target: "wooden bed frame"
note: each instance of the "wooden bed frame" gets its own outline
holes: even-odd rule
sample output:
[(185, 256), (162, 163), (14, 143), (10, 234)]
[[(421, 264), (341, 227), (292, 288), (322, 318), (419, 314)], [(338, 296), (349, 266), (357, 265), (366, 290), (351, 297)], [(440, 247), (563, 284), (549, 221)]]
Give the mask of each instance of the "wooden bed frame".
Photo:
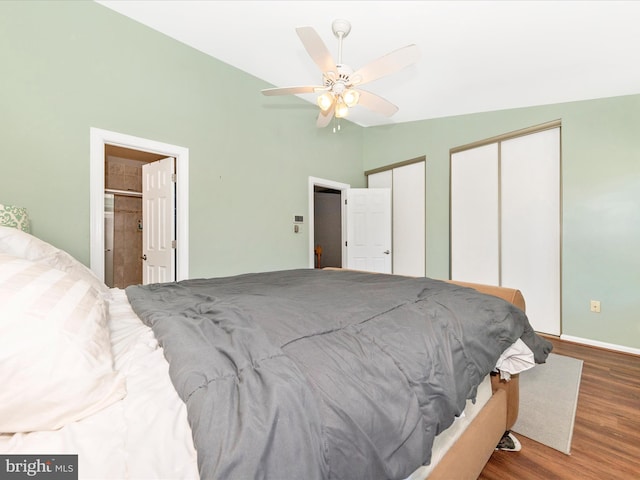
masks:
[[(518, 417), (519, 399), (519, 375), (512, 375), (510, 381), (501, 381), (497, 375), (491, 377), (493, 395), (455, 443), (451, 447), (426, 478), (430, 480), (476, 480), (491, 456), (504, 433), (512, 427)], [(526, 306), (522, 293), (518, 289), (457, 281), (445, 280), (449, 283), (476, 289), (480, 292), (501, 298), (513, 304), (524, 311)], [(343, 270), (335, 267), (325, 267), (324, 270)]]

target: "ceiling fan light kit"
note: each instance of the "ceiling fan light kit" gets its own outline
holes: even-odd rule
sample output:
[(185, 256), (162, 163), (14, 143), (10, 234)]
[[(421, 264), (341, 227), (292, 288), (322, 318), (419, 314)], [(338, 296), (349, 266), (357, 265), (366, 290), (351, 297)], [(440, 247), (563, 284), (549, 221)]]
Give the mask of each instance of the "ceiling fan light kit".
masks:
[(335, 113), (335, 117), (338, 118), (343, 118), (347, 116), (349, 111), (349, 107), (345, 104), (342, 98), (337, 98), (336, 102)]
[(342, 42), (351, 32), (351, 24), (347, 20), (337, 19), (332, 22), (332, 30), (339, 42), (338, 62), (334, 62), (324, 42), (312, 27), (297, 27), (296, 31), (307, 52), (322, 72), (322, 85), (312, 85), (263, 89), (262, 93), (266, 96), (308, 93), (318, 93), (317, 102), (320, 109), (316, 124), (321, 128), (327, 126), (332, 118), (343, 118), (348, 115), (349, 109), (359, 104), (373, 111), (389, 117), (398, 111), (398, 107), (387, 100), (372, 93), (358, 88), (364, 84), (395, 72), (418, 61), (420, 56), (418, 47), (412, 44), (394, 51), (374, 61), (354, 72), (352, 68), (342, 63)]
[(348, 107), (352, 107), (356, 105), (358, 103), (359, 97), (360, 95), (358, 91), (353, 89), (348, 89), (343, 92), (342, 97), (345, 103)]
[(317, 103), (320, 108), (323, 112), (327, 112), (330, 108), (334, 102), (334, 98), (332, 94), (325, 92), (317, 97)]

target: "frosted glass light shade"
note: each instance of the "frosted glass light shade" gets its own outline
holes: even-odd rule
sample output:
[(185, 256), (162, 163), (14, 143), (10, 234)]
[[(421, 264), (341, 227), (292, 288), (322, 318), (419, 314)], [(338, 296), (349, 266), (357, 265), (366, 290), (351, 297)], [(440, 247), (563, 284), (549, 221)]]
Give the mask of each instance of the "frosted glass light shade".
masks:
[(360, 94), (357, 90), (349, 89), (348, 89), (343, 92), (342, 97), (344, 101), (344, 102), (348, 107), (352, 107), (356, 105), (358, 103)]
[(325, 112), (329, 110), (334, 101), (334, 99), (333, 95), (327, 92), (317, 97), (317, 103), (320, 108), (323, 112)]
[(349, 109), (347, 105), (340, 99), (339, 99), (336, 105), (335, 112), (335, 117), (338, 118), (342, 118), (347, 116), (349, 111)]

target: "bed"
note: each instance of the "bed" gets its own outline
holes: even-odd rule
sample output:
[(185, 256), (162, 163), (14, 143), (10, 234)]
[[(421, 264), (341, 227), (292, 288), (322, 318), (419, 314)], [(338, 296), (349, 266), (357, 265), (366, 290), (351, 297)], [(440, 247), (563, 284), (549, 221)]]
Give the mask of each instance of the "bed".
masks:
[(517, 416), (517, 372), (544, 362), (552, 346), (533, 332), (525, 316), (522, 294), (512, 289), (346, 271), (292, 270), (115, 289), (110, 289), (68, 254), (18, 229), (0, 227), (0, 384), (0, 418), (0, 455), (78, 455), (78, 478), (350, 478), (476, 478), (502, 436)]

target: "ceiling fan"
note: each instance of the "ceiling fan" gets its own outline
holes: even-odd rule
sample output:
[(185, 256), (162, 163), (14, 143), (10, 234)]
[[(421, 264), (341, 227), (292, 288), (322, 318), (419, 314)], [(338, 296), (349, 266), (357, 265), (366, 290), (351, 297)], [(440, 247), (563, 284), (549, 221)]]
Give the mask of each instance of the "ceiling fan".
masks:
[(398, 111), (398, 107), (384, 98), (359, 88), (360, 86), (395, 72), (418, 61), (420, 54), (418, 47), (414, 44), (403, 47), (377, 59), (355, 71), (349, 66), (342, 63), (342, 43), (351, 31), (351, 25), (347, 20), (337, 19), (332, 22), (332, 31), (339, 41), (338, 62), (334, 61), (325, 44), (315, 30), (310, 26), (297, 27), (296, 31), (307, 52), (322, 72), (322, 84), (263, 89), (262, 93), (266, 96), (311, 93), (320, 93), (316, 100), (320, 110), (317, 120), (317, 127), (326, 127), (333, 117), (340, 118), (347, 116), (351, 106), (360, 105), (386, 116), (391, 116)]

